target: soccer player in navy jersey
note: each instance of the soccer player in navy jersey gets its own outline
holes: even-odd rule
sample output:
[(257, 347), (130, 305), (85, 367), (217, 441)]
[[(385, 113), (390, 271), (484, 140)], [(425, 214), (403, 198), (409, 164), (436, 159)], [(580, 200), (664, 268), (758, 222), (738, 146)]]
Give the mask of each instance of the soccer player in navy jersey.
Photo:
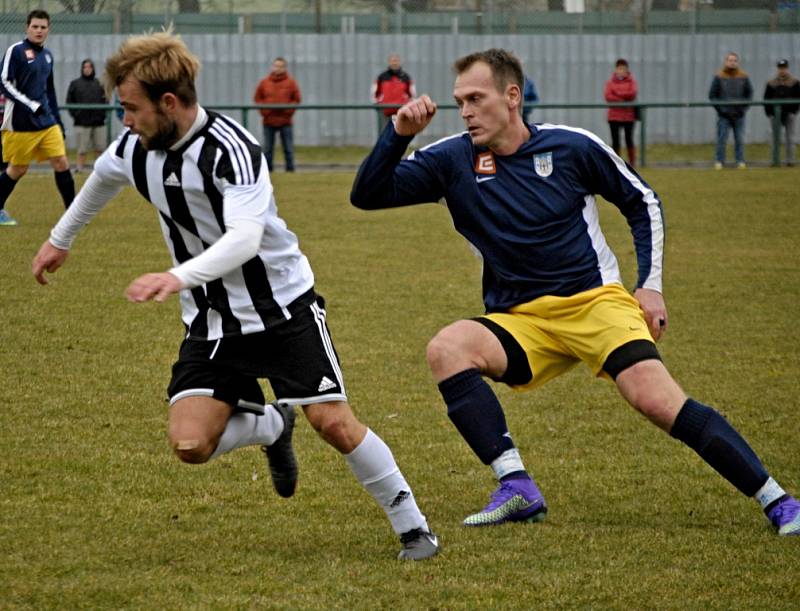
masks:
[[(177, 36), (167, 32), (129, 38), (106, 62), (106, 87), (116, 87), (124, 113), (124, 131), (96, 162), (93, 173), (34, 258), (31, 271), (42, 285), (47, 283), (45, 272), (53, 273), (64, 263), (76, 234), (126, 185), (132, 185), (156, 208), (163, 234), (175, 264), (170, 270), (140, 275), (125, 290), (130, 302), (161, 301), (178, 292), (186, 331), (169, 387), (169, 439), (175, 454), (186, 463), (203, 463), (242, 446), (259, 445), (265, 450), (275, 489), (283, 498), (294, 495), (298, 471), (291, 440), (296, 406), (301, 406), (309, 422), (322, 438), (340, 452), (359, 481), (384, 510), (402, 543), (399, 559), (423, 560), (437, 553), (439, 545), (385, 442), (356, 418), (347, 401), (340, 364), (327, 326), (324, 301), (315, 293), (313, 272), (294, 235), (278, 215), (265, 159), (255, 138), (232, 119), (205, 109), (198, 104), (195, 82), (200, 63)], [(267, 405), (257, 378), (268, 378), (278, 400)]]
[[(491, 467), (500, 483), (484, 508), (463, 520), (466, 527), (541, 520), (547, 512), (546, 500), (526, 468), (508, 430), (503, 410), (484, 376), (521, 390), (538, 387), (582, 361), (598, 376), (613, 380), (623, 397), (653, 423), (690, 447), (746, 496), (755, 497), (780, 535), (800, 535), (800, 504), (771, 478), (750, 446), (716, 410), (688, 397), (668, 372), (654, 344), (669, 328), (662, 288), (664, 229), (662, 204), (647, 183), (594, 134), (581, 129), (546, 124), (526, 126), (520, 115), (524, 79), (520, 62), (508, 51), (493, 49), (464, 56), (455, 63), (454, 97), (468, 130), (426, 146), (401, 159), (413, 137), (425, 129), (436, 113), (436, 103), (424, 95), (404, 105), (359, 169), (351, 194), (352, 203), (362, 209), (379, 209), (444, 200), (457, 230), (477, 249), (483, 260), (483, 292), (486, 314), (469, 320), (459, 320), (440, 330), (427, 346), (427, 360), (455, 427), (481, 461)], [(617, 206), (631, 227), (638, 264), (638, 279), (633, 295), (623, 288), (616, 259), (605, 241), (598, 222), (596, 194)]]
[(37, 9), (30, 12), (26, 20), (26, 38), (10, 46), (4, 53), (0, 67), (0, 88), (5, 92), (6, 110), (2, 123), (2, 150), (4, 159), (8, 161), (8, 165), (0, 175), (0, 226), (16, 226), (18, 222), (5, 211), (5, 204), (19, 181), (27, 172), (32, 161), (48, 160), (53, 168), (57, 187), (61, 195), (65, 208), (70, 205), (76, 193), (66, 154), (63, 123), (59, 111), (53, 80), (54, 55), (44, 45), (50, 31), (50, 16), (46, 11)]

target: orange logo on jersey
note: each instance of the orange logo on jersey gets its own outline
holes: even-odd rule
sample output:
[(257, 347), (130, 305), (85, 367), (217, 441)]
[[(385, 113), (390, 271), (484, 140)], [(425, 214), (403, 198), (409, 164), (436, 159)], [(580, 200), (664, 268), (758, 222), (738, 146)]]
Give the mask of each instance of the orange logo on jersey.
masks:
[(35, 54), (33, 50), (31, 49), (25, 49), (25, 53), (26, 57), (29, 61), (31, 61), (35, 60)]
[(478, 155), (475, 166), (475, 172), (479, 174), (496, 174), (496, 167), (494, 157), (492, 151), (487, 151)]

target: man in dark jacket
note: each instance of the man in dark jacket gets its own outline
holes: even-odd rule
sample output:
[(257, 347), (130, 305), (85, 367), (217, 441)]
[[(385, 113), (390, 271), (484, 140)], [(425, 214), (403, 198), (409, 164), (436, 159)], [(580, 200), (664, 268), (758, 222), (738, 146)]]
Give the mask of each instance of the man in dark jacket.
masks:
[[(768, 117), (772, 118), (776, 113), (779, 118), (779, 123), (772, 122), (773, 136), (779, 141), (781, 126), (785, 131), (786, 166), (791, 166), (795, 165), (795, 146), (793, 137), (795, 122), (800, 104), (787, 104), (783, 105), (765, 105), (765, 111)], [(785, 59), (780, 59), (777, 64), (778, 71), (776, 77), (767, 82), (764, 94), (764, 99), (797, 99), (800, 103), (800, 81), (789, 72), (789, 62)]]
[[(86, 155), (91, 148), (97, 157), (107, 146), (105, 133), (106, 111), (99, 109), (70, 109), (69, 112), (74, 121), (77, 144), (77, 172), (85, 171)], [(106, 104), (107, 100), (102, 86), (95, 75), (95, 68), (91, 59), (86, 59), (82, 62), (81, 71), (81, 76), (70, 83), (66, 98), (67, 104)]]
[[(741, 169), (746, 167), (744, 156), (744, 139), (745, 117), (748, 107), (744, 105), (729, 105), (715, 104), (717, 115), (717, 139), (715, 169), (721, 169), (725, 163), (726, 147), (729, 131), (733, 130), (737, 166)], [(752, 99), (753, 90), (749, 77), (739, 66), (739, 56), (733, 52), (728, 52), (723, 68), (714, 76), (709, 93), (709, 98), (712, 102), (727, 101), (740, 101)]]

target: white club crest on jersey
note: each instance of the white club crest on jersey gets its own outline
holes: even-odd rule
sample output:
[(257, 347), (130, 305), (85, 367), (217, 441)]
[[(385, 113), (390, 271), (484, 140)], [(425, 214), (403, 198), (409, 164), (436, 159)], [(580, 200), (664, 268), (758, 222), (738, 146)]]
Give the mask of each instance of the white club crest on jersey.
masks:
[(336, 383), (330, 380), (327, 376), (323, 376), (320, 383), (318, 387), (318, 392), (323, 392), (331, 389), (336, 387)]
[(181, 187), (181, 182), (173, 171), (164, 181), (164, 186), (173, 187)]
[(535, 171), (538, 176), (545, 178), (552, 174), (553, 168), (552, 152), (548, 152), (546, 153), (534, 155), (533, 160)]

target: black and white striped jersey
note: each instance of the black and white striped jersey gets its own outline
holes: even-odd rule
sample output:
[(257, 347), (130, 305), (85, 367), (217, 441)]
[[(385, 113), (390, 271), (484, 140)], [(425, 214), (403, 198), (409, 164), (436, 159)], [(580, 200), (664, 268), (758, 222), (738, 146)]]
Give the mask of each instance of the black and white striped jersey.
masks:
[(107, 187), (131, 184), (156, 208), (165, 240), (176, 266), (202, 254), (225, 234), (227, 225), (239, 220), (256, 221), (265, 227), (257, 256), (218, 278), (180, 292), (182, 315), (189, 337), (213, 340), (221, 337), (256, 333), (291, 317), (290, 304), (307, 305), (313, 300), (313, 274), (308, 261), (299, 248), (297, 237), (278, 215), (272, 186), (259, 144), (251, 134), (229, 117), (200, 109), (204, 124), (195, 123), (191, 135), (172, 150), (145, 150), (136, 134), (126, 130), (95, 163), (94, 173)]

